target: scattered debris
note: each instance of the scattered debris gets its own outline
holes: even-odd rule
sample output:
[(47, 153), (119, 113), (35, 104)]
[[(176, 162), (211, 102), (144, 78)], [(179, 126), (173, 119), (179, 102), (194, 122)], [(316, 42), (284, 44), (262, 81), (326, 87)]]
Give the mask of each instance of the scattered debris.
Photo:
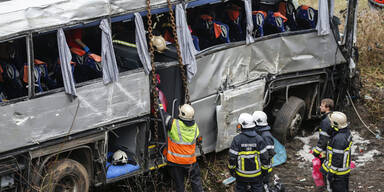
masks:
[[(352, 138), (353, 144), (351, 148), (351, 151), (353, 156), (353, 160), (356, 161), (356, 167), (360, 167), (365, 165), (365, 163), (369, 161), (373, 161), (373, 157), (376, 155), (380, 155), (382, 153), (381, 152), (375, 149), (371, 150), (368, 150), (368, 146), (371, 142), (369, 140), (362, 138), (358, 132), (356, 131), (352, 131), (351, 134), (352, 134)], [(312, 164), (307, 162), (312, 162), (313, 156), (313, 155), (309, 153), (312, 149), (314, 146), (310, 146), (311, 140), (317, 141), (319, 137), (319, 133), (317, 132), (316, 132), (312, 135), (307, 137), (297, 137), (295, 138), (299, 140), (304, 144), (301, 150), (299, 150), (296, 154), (298, 159), (302, 160), (302, 162), (300, 162), (299, 167), (303, 167), (306, 165), (310, 165)]]
[[(310, 152), (314, 146), (312, 146), (310, 145), (310, 141), (313, 140), (317, 141), (319, 138), (319, 134), (320, 133), (316, 132), (312, 135), (307, 137), (295, 137), (295, 139), (297, 139), (301, 141), (304, 144), (302, 149), (297, 152), (296, 155), (299, 157), (297, 158), (304, 161), (300, 162), (299, 167), (302, 167), (309, 162), (312, 162), (312, 160), (314, 157)], [(310, 164), (311, 166), (311, 163)]]
[(364, 98), (366, 100), (373, 100), (373, 98), (369, 95), (365, 95)]

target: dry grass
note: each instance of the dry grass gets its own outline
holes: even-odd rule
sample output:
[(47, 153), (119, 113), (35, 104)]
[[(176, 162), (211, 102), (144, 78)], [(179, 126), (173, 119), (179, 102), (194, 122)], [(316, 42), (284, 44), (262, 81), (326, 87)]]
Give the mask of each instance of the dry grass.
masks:
[(384, 120), (384, 68), (383, 70), (384, 62), (384, 11), (374, 11), (367, 8), (359, 9), (358, 22), (357, 45), (359, 49), (359, 62), (358, 66), (361, 72), (361, 78), (363, 86), (360, 94), (364, 97), (369, 96), (373, 98), (373, 100), (370, 99), (366, 100), (364, 104), (367, 108), (371, 116), (375, 117), (374, 122), (377, 123)]

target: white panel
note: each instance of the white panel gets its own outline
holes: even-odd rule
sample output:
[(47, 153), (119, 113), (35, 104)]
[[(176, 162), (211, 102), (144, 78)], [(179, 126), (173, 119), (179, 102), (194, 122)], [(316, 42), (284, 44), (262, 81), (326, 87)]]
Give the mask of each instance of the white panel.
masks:
[(265, 80), (260, 80), (235, 88), (236, 89), (227, 90), (220, 94), (221, 100), (221, 105), (217, 106), (216, 110), (218, 131), (216, 147), (216, 152), (229, 148), (232, 141), (233, 137), (237, 135), (236, 131), (237, 119), (240, 114), (245, 112), (248, 113), (252, 113), (256, 110), (263, 110), (264, 99), (263, 101), (265, 84)]

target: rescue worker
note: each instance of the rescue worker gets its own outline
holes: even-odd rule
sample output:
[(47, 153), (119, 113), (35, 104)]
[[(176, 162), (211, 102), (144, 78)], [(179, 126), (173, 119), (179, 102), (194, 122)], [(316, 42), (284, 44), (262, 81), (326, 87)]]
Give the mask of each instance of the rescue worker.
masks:
[(349, 188), (349, 177), (351, 169), (350, 167), (351, 159), (351, 154), (352, 136), (350, 130), (348, 126), (347, 118), (345, 114), (341, 112), (336, 111), (329, 114), (329, 118), (331, 123), (331, 128), (333, 132), (333, 137), (331, 137), (327, 146), (326, 160), (322, 164), (320, 170), (323, 175), (326, 175), (327, 181), (327, 187), (328, 191), (339, 192), (348, 192)]
[(263, 172), (263, 180), (264, 188), (269, 188), (269, 182), (270, 174), (272, 171), (272, 161), (273, 157), (275, 154), (273, 137), (270, 131), (272, 129), (268, 125), (267, 119), (267, 115), (262, 111), (255, 111), (252, 116), (254, 121), (255, 121), (256, 127), (256, 131), (263, 139), (266, 145), (266, 148), (268, 152), (269, 158), (269, 165), (268, 170)]
[(329, 114), (333, 111), (334, 107), (334, 102), (331, 98), (326, 98), (321, 100), (320, 111), (323, 115), (322, 114), (319, 132), (319, 138), (318, 142), (316, 146), (313, 150), (313, 155), (316, 157), (320, 157), (321, 162), (323, 162), (325, 157), (320, 155), (326, 151), (326, 148), (332, 132), (329, 116)]
[(168, 144), (167, 149), (165, 149), (163, 153), (167, 160), (170, 174), (176, 185), (176, 192), (184, 192), (185, 189), (184, 180), (186, 177), (190, 179), (192, 190), (194, 192), (199, 192), (203, 191), (201, 179), (199, 166), (196, 160), (195, 150), (196, 148), (196, 140), (199, 135), (199, 129), (194, 119), (194, 110), (191, 105), (187, 104), (183, 104), (179, 109), (179, 115), (178, 119), (173, 119), (170, 115), (166, 113), (160, 104), (161, 112), (162, 112), (165, 120), (165, 125), (168, 131)]
[(255, 124), (251, 114), (245, 113), (241, 113), (238, 119), (238, 129), (241, 129), (241, 133), (234, 137), (229, 152), (229, 163), (228, 167), (232, 176), (236, 178), (236, 183), (235, 192), (241, 192), (246, 191), (250, 186), (250, 191), (255, 192), (263, 192), (263, 181), (262, 172), (267, 171), (267, 167), (269, 167), (269, 156), (266, 147), (266, 145), (262, 137), (256, 133), (255, 128), (254, 130)]

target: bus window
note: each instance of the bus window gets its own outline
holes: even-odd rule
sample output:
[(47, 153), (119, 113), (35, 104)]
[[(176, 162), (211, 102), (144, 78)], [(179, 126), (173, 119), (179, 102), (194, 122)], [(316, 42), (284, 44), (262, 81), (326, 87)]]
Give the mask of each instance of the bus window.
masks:
[(74, 78), (76, 83), (79, 83), (102, 77), (102, 70), (100, 52), (101, 54), (101, 31), (97, 25), (92, 27), (65, 30), (66, 39), (72, 55), (73, 71)]
[(122, 72), (134, 69), (141, 68), (142, 66), (137, 50), (135, 42), (135, 25), (133, 21), (126, 22), (118, 22), (112, 23), (112, 33), (113, 45), (115, 53), (117, 64), (120, 72)]
[(26, 46), (26, 42), (25, 38), (20, 38), (22, 39), (18, 39), (6, 42), (0, 43), (0, 102), (6, 102), (6, 101), (22, 97), (27, 95), (28, 91), (26, 86), (28, 83), (28, 79), (26, 83), (23, 82), (23, 67), (27, 62)]

